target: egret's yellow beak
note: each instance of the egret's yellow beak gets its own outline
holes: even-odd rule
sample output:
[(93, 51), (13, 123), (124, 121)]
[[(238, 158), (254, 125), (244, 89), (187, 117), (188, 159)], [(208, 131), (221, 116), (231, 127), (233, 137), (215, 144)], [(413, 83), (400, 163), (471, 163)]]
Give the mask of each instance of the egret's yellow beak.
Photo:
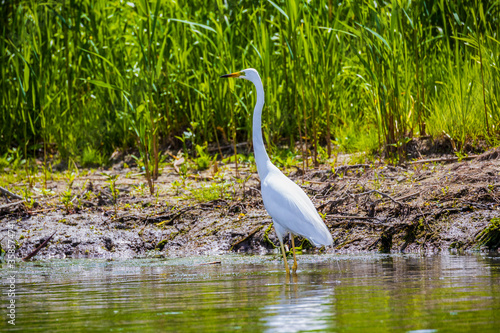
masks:
[(234, 72), (236, 73), (226, 74), (219, 77), (221, 78), (236, 78), (241, 76), (244, 74), (241, 72)]

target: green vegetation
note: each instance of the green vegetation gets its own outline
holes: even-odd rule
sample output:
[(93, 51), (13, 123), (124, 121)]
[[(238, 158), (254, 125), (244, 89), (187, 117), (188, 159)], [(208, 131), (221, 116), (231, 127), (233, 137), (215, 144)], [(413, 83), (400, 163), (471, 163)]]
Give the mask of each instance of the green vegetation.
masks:
[(97, 150), (91, 147), (86, 147), (83, 151), (81, 158), (81, 163), (82, 167), (94, 167), (99, 166), (104, 164), (104, 160), (101, 153)]
[(116, 175), (108, 174), (101, 174), (107, 177), (106, 183), (108, 183), (108, 187), (110, 191), (112, 196), (115, 213), (116, 215), (117, 213), (117, 203), (119, 196), (120, 191), (119, 190), (116, 185), (119, 175), (115, 174)]
[(478, 235), (476, 239), (479, 244), (487, 247), (492, 250), (497, 250), (500, 246), (500, 218), (492, 218), (488, 226)]
[(228, 182), (224, 182), (220, 183), (213, 183), (205, 185), (203, 183), (200, 187), (196, 188), (190, 188), (188, 189), (190, 193), (183, 198), (187, 199), (191, 199), (192, 198), (199, 202), (206, 202), (218, 199), (230, 199), (232, 194), (230, 191), (232, 185)]
[(324, 155), (331, 156), (335, 147), (348, 151), (379, 151), (396, 160), (404, 158), (406, 145), (412, 138), (428, 134), (449, 136), (459, 152), (466, 143), (479, 139), (494, 144), (498, 142), (500, 121), (500, 2), (431, 0), (427, 1), (291, 1), (205, 1), (59, 1), (5, 1), (0, 5), (3, 24), (0, 28), (0, 155), (2, 163), (10, 158), (25, 166), (27, 175), (31, 175), (28, 159), (36, 156), (43, 159), (46, 171), (52, 154), (65, 161), (72, 159), (88, 166), (104, 163), (116, 148), (138, 147), (151, 193), (155, 190), (151, 181), (158, 176), (160, 147), (171, 144), (190, 149), (200, 170), (208, 167), (210, 160), (204, 149), (207, 143), (235, 143), (251, 140), (251, 116), (255, 95), (249, 84), (242, 81), (219, 81), (219, 75), (250, 67), (259, 69), (267, 94), (263, 117), (263, 132), (270, 147), (287, 143), (293, 152), (296, 142), (309, 145), (310, 150), (301, 150), (306, 164), (310, 156), (316, 164)]

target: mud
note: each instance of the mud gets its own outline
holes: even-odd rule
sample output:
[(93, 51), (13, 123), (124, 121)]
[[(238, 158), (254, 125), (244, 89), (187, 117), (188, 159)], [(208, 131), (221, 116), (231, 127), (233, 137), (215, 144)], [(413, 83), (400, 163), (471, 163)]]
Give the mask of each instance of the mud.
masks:
[[(203, 173), (189, 172), (181, 177), (172, 163), (163, 167), (161, 176), (156, 181), (157, 195), (149, 196), (144, 177), (121, 160), (110, 170), (80, 170), (78, 175), (72, 182), (60, 178), (48, 181), (47, 187), (54, 191), (51, 195), (41, 196), (28, 203), (4, 196), (0, 200), (0, 237), (2, 249), (8, 249), (8, 239), (14, 240), (19, 258), (26, 257), (55, 232), (54, 236), (35, 258), (94, 257), (124, 258), (150, 256), (166, 257), (225, 253), (231, 251), (249, 253), (267, 253), (275, 250), (278, 243), (270, 219), (264, 208), (260, 194), (258, 177), (252, 164), (240, 164), (237, 175), (234, 164), (214, 166)], [(302, 239), (296, 241), (304, 252), (376, 252), (498, 251), (500, 244), (500, 150), (493, 149), (475, 158), (458, 160), (452, 156), (416, 161), (396, 166), (380, 163), (347, 165), (348, 158), (339, 157), (335, 169), (329, 163), (305, 172), (298, 166), (284, 171), (300, 185), (312, 199), (333, 235), (334, 246), (326, 249), (315, 249)], [(205, 201), (192, 195), (202, 186), (212, 186), (210, 191), (222, 191), (219, 199)], [(119, 192), (114, 198), (109, 177), (101, 173), (118, 175), (115, 185)], [(63, 205), (62, 193), (71, 187), (71, 196)]]

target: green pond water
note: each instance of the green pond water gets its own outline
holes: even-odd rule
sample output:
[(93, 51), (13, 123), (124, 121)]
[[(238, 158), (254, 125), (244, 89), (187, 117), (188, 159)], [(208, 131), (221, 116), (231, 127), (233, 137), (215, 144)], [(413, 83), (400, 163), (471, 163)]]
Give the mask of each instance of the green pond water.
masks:
[[(299, 272), (288, 279), (278, 255), (258, 256), (231, 255), (169, 259), (95, 260), (88, 259), (39, 261), (19, 264), (16, 283), (16, 326), (9, 325), (5, 310), (7, 303), (5, 282), (2, 286), (3, 317), (0, 326), (0, 331), (81, 332), (238, 332), (303, 332), (307, 331), (328, 332), (500, 332), (500, 256), (484, 254), (466, 255), (413, 255), (304, 255), (299, 257)], [(219, 260), (221, 264), (199, 265)], [(6, 272), (6, 264), (1, 264), (2, 271)]]

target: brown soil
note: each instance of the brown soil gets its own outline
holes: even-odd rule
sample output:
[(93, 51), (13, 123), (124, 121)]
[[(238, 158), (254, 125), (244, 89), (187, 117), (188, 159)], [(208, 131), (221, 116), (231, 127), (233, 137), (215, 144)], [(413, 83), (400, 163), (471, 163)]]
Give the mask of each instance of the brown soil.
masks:
[[(187, 177), (185, 188), (171, 189), (174, 181), (181, 183), (182, 179), (171, 164), (165, 167), (157, 181), (158, 196), (149, 196), (147, 186), (142, 191), (139, 184), (146, 183), (143, 175), (131, 175), (134, 170), (125, 168), (122, 160), (111, 170), (80, 174), (72, 184), (72, 207), (62, 205), (61, 194), (68, 187), (66, 180), (51, 181), (46, 185), (55, 191), (55, 196), (38, 198), (33, 206), (4, 196), (0, 200), (0, 238), (3, 249), (8, 248), (9, 230), (14, 231), (19, 258), (30, 254), (54, 232), (54, 236), (36, 257), (131, 257), (148, 255), (171, 256), (224, 253), (229, 251), (259, 253), (266, 253), (276, 248), (277, 240), (270, 219), (264, 208), (259, 190), (259, 181), (252, 165), (239, 165), (239, 179), (248, 178), (246, 182), (235, 182), (235, 165), (217, 166), (223, 178), (212, 180), (213, 169)], [(312, 199), (333, 235), (335, 245), (325, 251), (343, 252), (380, 251), (389, 252), (497, 250), (500, 245), (500, 150), (496, 148), (473, 159), (463, 160), (440, 158), (436, 161), (419, 161), (397, 166), (382, 164), (346, 164), (348, 160), (340, 157), (334, 170), (327, 164), (303, 174), (302, 169), (293, 168), (287, 172), (290, 178), (299, 183)], [(195, 187), (232, 181), (225, 198), (204, 202), (179, 198), (190, 195)], [(118, 175), (117, 186), (119, 192), (116, 207), (107, 180), (100, 172)], [(305, 251), (314, 251), (307, 242), (301, 242)]]

